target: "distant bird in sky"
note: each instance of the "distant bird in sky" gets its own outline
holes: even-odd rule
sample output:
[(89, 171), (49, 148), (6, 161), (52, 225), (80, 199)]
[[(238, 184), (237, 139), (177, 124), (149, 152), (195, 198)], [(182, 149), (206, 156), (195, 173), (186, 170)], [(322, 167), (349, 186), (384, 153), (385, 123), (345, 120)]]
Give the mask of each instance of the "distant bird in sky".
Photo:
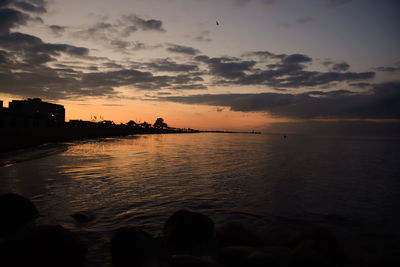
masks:
[(219, 22), (217, 20), (216, 23), (217, 27), (219, 24)]

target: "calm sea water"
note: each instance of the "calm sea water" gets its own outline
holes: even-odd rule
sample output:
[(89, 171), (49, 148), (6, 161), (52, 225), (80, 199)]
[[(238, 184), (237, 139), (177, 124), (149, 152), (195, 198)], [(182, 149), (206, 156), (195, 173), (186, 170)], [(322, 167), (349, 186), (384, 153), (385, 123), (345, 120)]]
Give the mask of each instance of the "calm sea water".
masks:
[[(231, 134), (201, 133), (197, 134), (179, 134), (145, 135), (87, 141), (53, 146), (49, 145), (34, 149), (0, 155), (0, 193), (15, 192), (32, 199), (42, 214), (38, 223), (60, 224), (72, 230), (79, 232), (90, 246), (93, 264), (106, 256), (107, 245), (113, 231), (123, 226), (139, 226), (153, 233), (159, 232), (166, 219), (176, 210), (185, 208), (209, 214), (216, 222), (246, 216), (252, 217), (279, 216), (314, 220), (316, 218), (345, 218), (353, 221), (368, 222), (389, 228), (400, 223), (400, 139), (348, 137), (317, 137), (297, 135), (289, 135), (285, 140), (281, 135)], [(83, 225), (76, 224), (70, 214), (82, 212), (94, 217), (92, 221)]]

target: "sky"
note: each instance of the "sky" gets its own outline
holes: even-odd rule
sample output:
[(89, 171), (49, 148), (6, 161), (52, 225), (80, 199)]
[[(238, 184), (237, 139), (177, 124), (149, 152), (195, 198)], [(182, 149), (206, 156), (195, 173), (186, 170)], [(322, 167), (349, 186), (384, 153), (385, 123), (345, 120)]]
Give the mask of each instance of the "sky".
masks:
[(345, 125), (374, 125), (389, 131), (381, 125), (392, 124), (398, 131), (400, 120), (400, 19), (398, 13), (400, 2), (395, 0), (132, 0), (0, 0), (0, 99), (6, 104), (13, 99), (41, 98), (45, 101), (65, 105), (67, 119), (90, 120), (94, 116), (119, 123), (131, 120), (153, 122), (158, 117), (163, 117), (168, 124), (176, 127), (215, 130), (269, 130), (290, 131), (290, 126), (294, 129), (311, 129), (310, 125), (330, 125), (329, 129)]

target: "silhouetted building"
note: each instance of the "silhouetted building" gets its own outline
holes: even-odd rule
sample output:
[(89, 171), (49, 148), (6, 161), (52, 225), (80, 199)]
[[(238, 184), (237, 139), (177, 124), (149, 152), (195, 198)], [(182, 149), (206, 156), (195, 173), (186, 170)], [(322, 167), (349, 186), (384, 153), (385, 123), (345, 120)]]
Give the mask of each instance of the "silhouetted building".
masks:
[(0, 107), (0, 128), (43, 128), (60, 126), (64, 125), (65, 119), (65, 110), (63, 106), (55, 104), (44, 102), (40, 99), (30, 99), (26, 100), (14, 100), (11, 102), (9, 102), (9, 108)]
[(40, 120), (46, 124), (44, 126), (50, 127), (48, 126), (59, 126), (64, 124), (65, 120), (65, 108), (61, 105), (44, 102), (38, 98), (33, 99), (23, 100), (14, 100), (11, 102), (9, 102), (9, 109), (10, 113), (16, 114), (28, 117), (34, 119)]
[(0, 109), (4, 108), (3, 107), (3, 101), (0, 100)]

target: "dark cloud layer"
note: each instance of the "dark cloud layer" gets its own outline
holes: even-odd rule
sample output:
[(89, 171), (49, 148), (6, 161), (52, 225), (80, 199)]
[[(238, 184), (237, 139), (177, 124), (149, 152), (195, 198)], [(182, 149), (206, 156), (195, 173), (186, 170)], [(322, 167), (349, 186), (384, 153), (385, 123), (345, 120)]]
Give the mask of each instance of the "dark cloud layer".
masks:
[(299, 94), (285, 94), (271, 93), (249, 94), (224, 94), (214, 95), (208, 94), (200, 95), (159, 97), (155, 100), (174, 102), (188, 104), (197, 104), (227, 107), (234, 111), (253, 112), (267, 112), (275, 116), (281, 117), (300, 118), (319, 118), (323, 117), (340, 118), (400, 118), (400, 82), (387, 83), (377, 84), (369, 93), (356, 93), (346, 90), (333, 91), (329, 92), (316, 91)]
[(3, 8), (5, 9), (0, 9), (0, 34), (5, 34), (9, 33), (11, 28), (17, 27), (26, 24), (30, 17), (28, 15), (16, 10), (7, 8)]
[(332, 70), (337, 71), (347, 71), (350, 67), (350, 65), (346, 63), (336, 63), (338, 64), (334, 64), (332, 68)]
[(197, 65), (191, 64), (180, 64), (170, 60), (171, 59), (165, 58), (167, 59), (162, 59), (154, 60), (153, 62), (145, 63), (143, 64), (146, 66), (150, 69), (155, 71), (174, 72), (181, 72), (198, 71), (199, 69)]
[[(335, 64), (332, 71), (324, 72), (307, 70), (308, 65), (312, 63), (312, 59), (306, 55), (300, 54), (293, 54), (289, 55), (281, 54), (275, 54), (268, 51), (257, 51), (243, 55), (249, 57), (256, 57), (259, 61), (251, 61), (235, 58), (224, 57), (222, 58), (210, 58), (206, 56), (196, 56), (197, 60), (207, 64), (210, 70), (210, 74), (216, 77), (216, 84), (223, 85), (260, 85), (269, 86), (275, 88), (295, 88), (319, 86), (324, 86), (336, 82), (349, 82), (372, 79), (375, 75), (375, 72), (363, 72), (359, 73), (353, 72), (345, 72), (349, 67), (348, 63)], [(256, 63), (262, 63), (265, 62), (272, 62), (266, 65), (267, 68), (256, 67)]]
[(245, 71), (250, 71), (251, 69), (256, 63), (255, 61), (241, 61), (234, 58), (225, 57), (215, 58), (210, 58), (206, 56), (199, 56), (194, 59), (207, 64), (209, 68), (211, 74), (224, 78), (231, 79), (239, 79), (246, 76)]
[(168, 44), (167, 51), (175, 53), (179, 53), (189, 55), (195, 55), (201, 52), (199, 50), (192, 47), (185, 46), (174, 44)]
[(383, 67), (377, 67), (376, 70), (378, 71), (385, 72), (389, 72), (391, 73), (400, 71), (400, 67), (399, 66), (395, 66), (387, 67), (381, 66)]
[(43, 0), (27, 0), (23, 1), (13, 1), (15, 6), (16, 7), (21, 9), (26, 12), (40, 13), (44, 13), (47, 12), (46, 7), (46, 2)]
[(152, 30), (155, 31), (159, 31), (164, 32), (165, 30), (162, 26), (162, 21), (160, 20), (152, 19), (146, 20), (141, 18), (137, 16), (128, 16), (127, 19), (133, 23), (133, 25), (144, 31), (148, 31)]
[(31, 35), (16, 32), (0, 36), (0, 48), (7, 49), (12, 55), (22, 57), (24, 62), (39, 65), (55, 59), (51, 57), (58, 56), (62, 53), (72, 56), (88, 56), (89, 52), (89, 49), (82, 47), (78, 47), (66, 44), (56, 44), (44, 43), (41, 39)]
[(25, 12), (39, 13), (43, 13), (47, 12), (46, 8), (46, 4), (47, 4), (45, 0), (1, 0), (0, 3), (0, 8), (5, 7), (10, 7), (20, 9)]

